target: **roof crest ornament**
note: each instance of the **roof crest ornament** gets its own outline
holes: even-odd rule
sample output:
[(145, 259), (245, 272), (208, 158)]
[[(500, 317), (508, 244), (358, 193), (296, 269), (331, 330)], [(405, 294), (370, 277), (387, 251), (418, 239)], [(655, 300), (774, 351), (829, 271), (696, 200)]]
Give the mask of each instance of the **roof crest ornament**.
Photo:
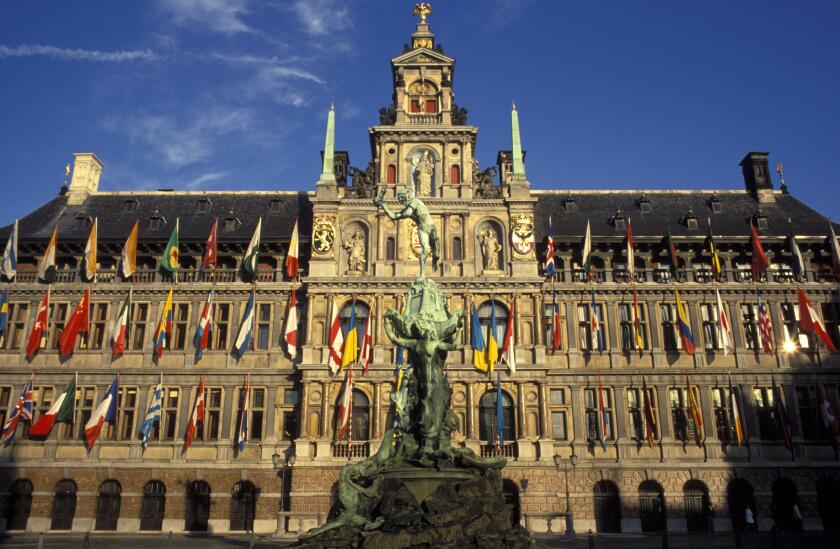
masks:
[(432, 8), (430, 3), (425, 2), (416, 3), (412, 14), (416, 16), (419, 15), (420, 19), (419, 24), (427, 24), (427, 19), (426, 21), (427, 16), (432, 14)]

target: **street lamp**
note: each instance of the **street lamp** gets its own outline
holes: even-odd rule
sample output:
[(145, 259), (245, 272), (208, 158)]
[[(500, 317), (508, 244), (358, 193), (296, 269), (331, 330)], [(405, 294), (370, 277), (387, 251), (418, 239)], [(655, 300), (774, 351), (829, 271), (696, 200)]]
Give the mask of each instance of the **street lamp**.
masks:
[[(291, 475), (288, 475), (287, 481), (287, 469), (293, 466), (295, 462), (295, 455), (293, 454), (286, 458), (275, 451), (271, 458), (275, 469), (280, 469), (281, 477), (281, 489), (279, 494), (278, 509), (277, 534), (280, 535), (284, 533), (285, 525), (283, 514), (286, 501), (290, 510), (290, 505), (291, 491), (289, 485)], [(287, 490), (289, 494), (285, 499), (284, 496)]]
[[(554, 462), (558, 472), (562, 463), (565, 482), (565, 502), (566, 534), (569, 536), (574, 536), (574, 523), (573, 512), (571, 508), (568, 480), (567, 462), (558, 453), (554, 457)], [(577, 457), (573, 450), (573, 452), (568, 460), (574, 469), (577, 463)]]

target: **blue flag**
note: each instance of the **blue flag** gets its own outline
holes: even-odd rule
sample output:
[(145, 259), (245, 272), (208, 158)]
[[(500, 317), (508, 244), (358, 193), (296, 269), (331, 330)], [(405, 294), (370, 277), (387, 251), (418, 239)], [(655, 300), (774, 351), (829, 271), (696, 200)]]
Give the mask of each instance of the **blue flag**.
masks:
[(485, 372), (488, 371), (488, 365), (486, 361), (485, 350), (485, 343), (481, 331), (481, 327), (477, 311), (473, 304), (471, 314), (471, 345), (473, 352), (473, 361), (475, 368)]
[(238, 357), (241, 358), (252, 345), (255, 319), (254, 311), (255, 305), (255, 290), (252, 290), (244, 312), (240, 330), (234, 345)]
[(159, 383), (154, 390), (150, 403), (143, 422), (140, 429), (141, 440), (144, 447), (150, 438), (154, 425), (160, 421), (161, 416), (162, 394), (162, 385)]
[(0, 333), (6, 334), (9, 310), (9, 291), (8, 286), (6, 290), (0, 297)]

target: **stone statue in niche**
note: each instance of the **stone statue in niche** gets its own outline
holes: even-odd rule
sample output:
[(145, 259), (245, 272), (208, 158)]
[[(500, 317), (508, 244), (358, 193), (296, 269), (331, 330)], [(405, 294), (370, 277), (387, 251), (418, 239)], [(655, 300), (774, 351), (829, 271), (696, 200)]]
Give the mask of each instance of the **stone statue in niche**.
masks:
[(421, 152), (415, 153), (412, 157), (413, 173), (413, 177), (417, 196), (424, 197), (431, 195), (435, 168), (435, 162), (428, 149)]
[(365, 239), (360, 229), (356, 229), (349, 241), (345, 241), (341, 246), (348, 252), (348, 273), (355, 274), (365, 272), (366, 256), (366, 246)]
[(500, 271), (499, 257), (499, 253), (503, 250), (494, 229), (489, 226), (485, 226), (484, 230), (482, 230), (479, 237), (483, 259), (483, 267), (485, 271)]
[(373, 161), (370, 161), (367, 167), (364, 171), (355, 167), (350, 167), (350, 173), (353, 178), (352, 187), (347, 190), (346, 196), (350, 198), (374, 198), (376, 193), (375, 174), (375, 166)]

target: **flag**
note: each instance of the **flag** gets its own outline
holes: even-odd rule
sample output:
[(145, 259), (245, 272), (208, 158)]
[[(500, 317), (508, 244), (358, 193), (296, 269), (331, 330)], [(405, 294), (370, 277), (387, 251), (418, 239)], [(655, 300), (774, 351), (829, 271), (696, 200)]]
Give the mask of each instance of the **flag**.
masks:
[(3, 426), (2, 437), (4, 446), (8, 446), (14, 439), (16, 429), (20, 420), (31, 422), (33, 415), (33, 393), (34, 373), (23, 388), (21, 393), (12, 410), (11, 414)]
[(627, 272), (631, 280), (635, 280), (635, 261), (633, 237), (631, 221), (628, 217), (627, 224), (626, 251), (627, 259)]
[(722, 265), (716, 246), (711, 225), (710, 218), (707, 218), (708, 222), (708, 242), (711, 260), (711, 265), (714, 278), (719, 280), (722, 271)]
[(586, 275), (586, 280), (591, 280), (591, 272), (592, 248), (590, 222), (587, 218), (587, 224), (581, 254), (581, 264)]
[(167, 244), (164, 250), (161, 263), (161, 267), (172, 273), (176, 273), (179, 269), (180, 265), (179, 261), (180, 257), (179, 246), (179, 218), (176, 218), (176, 224), (171, 234)]
[(61, 331), (59, 342), (60, 356), (67, 357), (73, 353), (79, 332), (87, 334), (89, 330), (90, 314), (90, 290), (88, 287), (77, 307), (70, 318)]
[(644, 376), (642, 380), (643, 402), (643, 414), (645, 429), (645, 436), (649, 444), (649, 448), (653, 446), (655, 435), (656, 418), (653, 406), (652, 400), (649, 393)]
[(840, 423), (831, 406), (825, 387), (818, 381), (816, 383), (816, 390), (818, 402), (819, 413), (824, 426), (828, 430), (831, 437), (832, 445), (836, 450), (838, 446), (837, 435), (840, 430)]
[(762, 350), (774, 357), (773, 340), (773, 328), (772, 321), (763, 298), (761, 289), (757, 292), (760, 340)]
[(486, 348), (486, 363), (491, 374), (494, 371), (495, 365), (499, 358), (498, 345), (495, 334), (496, 330), (495, 301), (491, 299), (491, 315)]
[(681, 301), (678, 290), (675, 290), (677, 317), (677, 321), (681, 338), (683, 345), (683, 349), (689, 354), (694, 354), (695, 348), (694, 338), (690, 329), (688, 317)]
[(741, 420), (740, 407), (738, 401), (739, 401), (738, 396), (735, 392), (731, 380), (731, 375), (729, 375), (728, 380), (731, 412), (732, 412), (733, 429), (735, 430), (736, 439), (739, 447), (741, 447), (744, 439), (744, 432)]
[(599, 435), (602, 448), (604, 451), (606, 448), (606, 443), (608, 423), (608, 418), (605, 406), (605, 401), (604, 392), (600, 377), (599, 376), (598, 395), (598, 404), (599, 426)]
[(88, 236), (84, 252), (85, 274), (88, 281), (92, 281), (95, 279), (97, 272), (97, 252), (98, 230), (98, 219), (94, 218), (92, 226)]
[(637, 292), (635, 286), (633, 289), (633, 311), (634, 335), (637, 348), (641, 353), (645, 346), (644, 338), (642, 334), (641, 323)]
[[(188, 450), (196, 435), (198, 422), (204, 422), (205, 412), (205, 399), (206, 393), (205, 380), (205, 376), (202, 375), (199, 386), (196, 393), (195, 403), (189, 421), (185, 434), (184, 451)], [(242, 450), (242, 446), (240, 446), (240, 451)]]
[(686, 374), (686, 387), (688, 395), (690, 412), (691, 412), (694, 424), (695, 442), (698, 447), (702, 447), (702, 432), (703, 422), (698, 401), (690, 381), (690, 376)]
[(116, 375), (108, 391), (98, 405), (93, 411), (90, 418), (84, 427), (88, 448), (91, 449), (95, 443), (99, 435), (102, 426), (104, 422), (116, 423), (117, 414), (119, 377)]
[(298, 333), (297, 330), (298, 326), (297, 309), (296, 293), (293, 287), (288, 305), (285, 330), (285, 340), (288, 353), (293, 361), (297, 356)]
[(666, 240), (668, 251), (670, 267), (673, 273), (679, 269), (679, 258), (675, 244), (669, 227), (668, 225)]
[(476, 369), (486, 372), (488, 371), (488, 366), (486, 362), (485, 344), (477, 311), (474, 305), (472, 305), (471, 318), (471, 345), (473, 352), (473, 364)]
[(253, 235), (246, 250), (242, 263), (242, 267), (245, 271), (252, 276), (256, 275), (261, 235), (261, 218), (260, 216)]
[(727, 355), (729, 351), (734, 350), (733, 342), (732, 329), (726, 310), (724, 306), (718, 289), (716, 287), (716, 297), (718, 312), (718, 328), (721, 335), (721, 339), (724, 355)]
[(840, 277), (840, 245), (838, 242), (834, 229), (833, 223), (829, 220), (830, 236), (830, 242), (829, 242), (831, 253), (833, 268), (836, 277)]
[(125, 349), (128, 329), (128, 325), (131, 309), (131, 302), (132, 292), (131, 288), (123, 303), (117, 316), (114, 321), (111, 332), (112, 350), (112, 359), (121, 356)]
[(62, 392), (46, 412), (42, 413), (39, 419), (29, 428), (29, 436), (48, 436), (53, 426), (57, 422), (73, 423), (75, 410), (76, 390), (76, 375), (74, 375)]
[(501, 356), (502, 360), (506, 363), (512, 376), (515, 372), (516, 368), (514, 344), (514, 339), (515, 309), (515, 299), (511, 303), (510, 308), (510, 312), (505, 332)]
[(556, 275), (555, 258), (554, 246), (552, 234), (552, 226), (551, 217), (549, 217), (548, 233), (546, 239), (546, 257), (544, 265), (544, 271), (546, 276), (552, 278)]
[(161, 417), (162, 399), (162, 380), (153, 390), (151, 397), (150, 403), (141, 426), (140, 431), (141, 443), (143, 447), (148, 443), (155, 424), (160, 422)]
[(753, 282), (758, 282), (761, 274), (765, 273), (770, 264), (769, 259), (764, 250), (757, 232), (752, 220), (750, 221), (752, 252), (752, 261), (751, 265)]
[(330, 328), (328, 365), (334, 375), (341, 367), (342, 359), (342, 351), (344, 344), (344, 338), (337, 304), (333, 303), (332, 318)]
[(823, 323), (818, 314), (811, 304), (803, 290), (798, 288), (799, 325), (801, 330), (814, 334), (821, 339), (829, 351), (836, 353), (837, 349), (826, 331)]
[(497, 372), (496, 410), (496, 424), (498, 433), (499, 447), (501, 450), (504, 446), (504, 432), (505, 424), (502, 403), (502, 394), (501, 387), (500, 372)]
[(597, 344), (597, 349), (600, 355), (602, 354), (604, 349), (604, 342), (598, 312), (598, 308), (596, 304), (594, 289), (591, 289), (591, 309), (590, 313), (591, 329), (592, 335), (596, 338)]
[(248, 418), (250, 395), (249, 377), (246, 376), (245, 384), (242, 399), (242, 406), (240, 415), (238, 432), (237, 437), (237, 447), (239, 452), (244, 451), (245, 445), (248, 435)]
[(207, 239), (206, 244), (205, 252), (200, 270), (205, 271), (211, 265), (215, 267), (218, 257), (218, 218), (214, 220), (214, 221)]
[(7, 287), (4, 293), (0, 297), (0, 333), (5, 337), (7, 331), (9, 311), (9, 288)]
[(552, 346), (552, 353), (556, 353), (560, 349), (561, 343), (561, 325), (560, 321), (559, 308), (556, 301), (556, 291), (553, 295), (552, 320), (552, 338), (551, 342)]
[(339, 429), (338, 440), (341, 441), (344, 437), (351, 425), (352, 403), (353, 381), (353, 376), (352, 369), (348, 369), (346, 377), (344, 391), (341, 398), (339, 409)]
[(126, 279), (130, 278), (136, 271), (136, 255), (138, 242), (139, 220), (137, 220), (134, 225), (125, 243), (121, 254), (120, 265), (120, 269), (123, 277)]
[(18, 220), (15, 221), (13, 228), (6, 245), (2, 258), (0, 261), (0, 274), (4, 275), (8, 280), (12, 280), (16, 276), (17, 258), (18, 226)]
[(362, 342), (358, 360), (363, 369), (363, 373), (366, 374), (368, 370), (371, 358), (372, 348), (371, 323), (371, 319), (373, 316), (373, 309), (371, 306), (365, 326), (365, 331), (362, 338)]
[(293, 230), (285, 263), (287, 275), (291, 279), (295, 279), (298, 273), (299, 243), (299, 219), (297, 217)]
[(49, 308), (50, 289), (48, 285), (43, 298), (36, 313), (36, 319), (28, 338), (26, 349), (26, 358), (30, 360), (34, 357), (40, 347), (42, 336), (48, 326), (50, 306)]
[(239, 358), (243, 357), (247, 350), (252, 347), (255, 321), (255, 316), (254, 312), (255, 306), (255, 289), (252, 289), (249, 299), (246, 306), (238, 335), (234, 345), (236, 353)]
[(48, 282), (52, 281), (54, 279), (56, 268), (56, 254), (58, 231), (58, 225), (57, 222), (46, 248), (44, 254), (39, 262), (38, 269), (38, 277), (42, 280)]
[(356, 303), (354, 299), (351, 306), (351, 315), (348, 330), (344, 340), (344, 346), (342, 350), (341, 361), (341, 367), (342, 369), (356, 362), (358, 355), (358, 336), (356, 324)]
[(790, 218), (789, 219), (789, 244), (792, 257), (792, 267), (797, 280), (801, 279), (805, 272), (805, 262), (796, 240)]
[(775, 380), (772, 378), (772, 388), (775, 411), (779, 419), (781, 429), (783, 434), (785, 446), (788, 450), (792, 449), (792, 436), (787, 412), (780, 388), (776, 384)]
[(162, 310), (160, 320), (157, 327), (154, 338), (154, 350), (155, 356), (159, 359), (162, 355), (163, 351), (171, 341), (172, 334), (173, 312), (173, 303), (172, 305), (173, 290), (170, 289)]
[(196, 354), (195, 352), (196, 361), (202, 357), (203, 351), (207, 348), (212, 327), (213, 321), (213, 308), (212, 304), (213, 294), (213, 289), (211, 289), (203, 308), (196, 329), (195, 338)]

